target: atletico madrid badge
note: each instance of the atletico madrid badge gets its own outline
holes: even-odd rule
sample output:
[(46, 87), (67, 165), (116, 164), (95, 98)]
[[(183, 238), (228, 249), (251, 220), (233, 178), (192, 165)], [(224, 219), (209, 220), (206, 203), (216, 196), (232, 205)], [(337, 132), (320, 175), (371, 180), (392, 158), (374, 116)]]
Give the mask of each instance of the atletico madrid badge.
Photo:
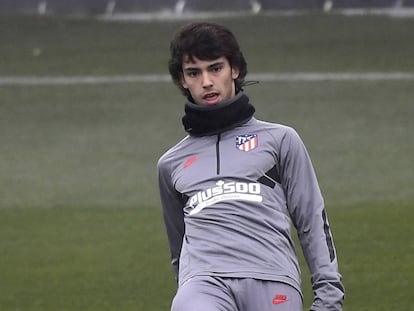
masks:
[(257, 134), (243, 134), (245, 135), (240, 135), (236, 136), (236, 148), (242, 151), (248, 152), (249, 151), (257, 147), (258, 145), (258, 138)]

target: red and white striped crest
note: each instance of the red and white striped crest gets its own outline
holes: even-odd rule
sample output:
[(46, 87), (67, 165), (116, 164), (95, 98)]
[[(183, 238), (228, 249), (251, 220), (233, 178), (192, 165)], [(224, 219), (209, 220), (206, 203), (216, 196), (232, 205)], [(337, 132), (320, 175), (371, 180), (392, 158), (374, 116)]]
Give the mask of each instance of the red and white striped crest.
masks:
[(238, 135), (236, 138), (236, 146), (239, 150), (247, 152), (257, 147), (258, 145), (258, 138), (257, 134), (246, 134), (242, 135)]

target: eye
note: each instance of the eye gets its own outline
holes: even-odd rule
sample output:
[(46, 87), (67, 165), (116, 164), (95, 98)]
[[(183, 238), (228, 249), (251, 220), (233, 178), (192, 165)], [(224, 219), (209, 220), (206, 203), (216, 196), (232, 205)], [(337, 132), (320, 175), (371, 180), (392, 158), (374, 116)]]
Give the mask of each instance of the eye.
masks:
[(223, 65), (215, 65), (211, 67), (210, 70), (211, 72), (216, 73), (220, 72), (223, 68)]
[(198, 71), (194, 70), (189, 70), (185, 72), (188, 77), (193, 78), (197, 76), (198, 75)]

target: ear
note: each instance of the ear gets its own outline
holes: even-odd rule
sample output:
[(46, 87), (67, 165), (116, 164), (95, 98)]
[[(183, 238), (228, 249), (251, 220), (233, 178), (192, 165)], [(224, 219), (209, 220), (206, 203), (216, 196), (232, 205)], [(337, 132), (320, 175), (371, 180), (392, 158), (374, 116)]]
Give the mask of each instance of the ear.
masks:
[(232, 70), (232, 79), (235, 80), (239, 77), (240, 71), (238, 68), (234, 67), (230, 70)]
[(184, 89), (188, 89), (188, 86), (186, 82), (185, 81), (184, 77), (182, 77), (181, 80), (181, 84)]

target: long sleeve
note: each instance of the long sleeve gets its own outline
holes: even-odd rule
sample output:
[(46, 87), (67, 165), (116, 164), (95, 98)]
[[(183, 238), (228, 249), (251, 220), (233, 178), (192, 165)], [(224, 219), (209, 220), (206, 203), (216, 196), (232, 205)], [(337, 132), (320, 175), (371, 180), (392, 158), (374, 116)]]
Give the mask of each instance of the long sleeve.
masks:
[(294, 225), (296, 227), (303, 252), (311, 274), (311, 281), (314, 294), (314, 300), (311, 310), (317, 311), (328, 310), (337, 311), (341, 310), (344, 297), (344, 289), (338, 269), (335, 249), (322, 197), (313, 167), (305, 147), (295, 130), (287, 131), (280, 144), (280, 161), (282, 184), (286, 195), (288, 208)]
[(165, 158), (161, 158), (158, 164), (159, 189), (164, 222), (171, 254), (171, 261), (175, 278), (178, 280), (179, 261), (184, 233), (184, 220), (182, 196), (174, 188), (171, 179), (171, 173), (168, 169), (168, 165), (165, 161)]

